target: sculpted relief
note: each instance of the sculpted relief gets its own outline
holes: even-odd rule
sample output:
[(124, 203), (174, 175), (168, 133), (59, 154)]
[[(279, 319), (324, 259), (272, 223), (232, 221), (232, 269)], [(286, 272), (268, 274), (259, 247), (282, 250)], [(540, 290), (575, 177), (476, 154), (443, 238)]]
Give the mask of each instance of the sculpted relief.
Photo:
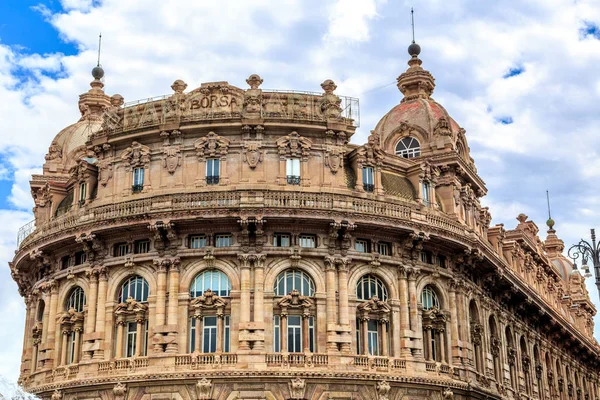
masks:
[(260, 143), (253, 142), (255, 143), (247, 143), (244, 145), (243, 160), (244, 162), (248, 163), (249, 167), (252, 169), (256, 168), (259, 163), (263, 161), (263, 154)]

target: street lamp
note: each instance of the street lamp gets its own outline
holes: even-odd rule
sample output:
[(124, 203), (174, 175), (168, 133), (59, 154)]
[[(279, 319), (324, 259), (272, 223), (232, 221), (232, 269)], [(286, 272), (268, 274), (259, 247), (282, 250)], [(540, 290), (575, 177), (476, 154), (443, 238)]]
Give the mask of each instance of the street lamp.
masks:
[(596, 243), (595, 229), (591, 229), (591, 245), (589, 242), (582, 239), (576, 244), (569, 248), (568, 255), (573, 261), (574, 265), (574, 269), (577, 269), (577, 260), (581, 257), (582, 267), (585, 273), (585, 278), (591, 277), (590, 269), (588, 265), (588, 260), (592, 260), (596, 278), (596, 285), (600, 294), (600, 243)]

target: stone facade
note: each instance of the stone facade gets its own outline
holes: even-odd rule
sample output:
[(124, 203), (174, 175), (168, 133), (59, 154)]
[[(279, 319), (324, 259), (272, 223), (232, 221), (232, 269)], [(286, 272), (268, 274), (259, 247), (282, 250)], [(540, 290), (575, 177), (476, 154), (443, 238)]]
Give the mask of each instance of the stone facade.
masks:
[(80, 99), (81, 120), (59, 133), (50, 146), (42, 175), (34, 175), (30, 184), (35, 203), (35, 229), (24, 233), (10, 268), (28, 307), (20, 381), (29, 390), (46, 399), (296, 399), (398, 400), (403, 399), (598, 399), (599, 344), (593, 339), (593, 308), (579, 272), (561, 255), (564, 247), (550, 220), (547, 240), (539, 239), (537, 225), (520, 214), (515, 230), (490, 225), (490, 212), (479, 203), (487, 191), (470, 155), (464, 131), (433, 98), (434, 79), (413, 53), (407, 71), (397, 79), (404, 99), (381, 119), (363, 146), (348, 143), (356, 128), (345, 99), (337, 96), (333, 80), (322, 82), (323, 94), (263, 91), (259, 75), (249, 76), (246, 90), (221, 82), (206, 83), (189, 92), (181, 79), (172, 84), (172, 96), (126, 105), (121, 95), (107, 96), (98, 78)]

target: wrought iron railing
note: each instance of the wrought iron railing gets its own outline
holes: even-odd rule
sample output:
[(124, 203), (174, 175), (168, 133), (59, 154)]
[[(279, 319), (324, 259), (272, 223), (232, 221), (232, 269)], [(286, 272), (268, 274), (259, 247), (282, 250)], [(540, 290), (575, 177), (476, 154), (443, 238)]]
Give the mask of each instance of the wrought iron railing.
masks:
[(373, 184), (363, 184), (363, 189), (367, 192), (373, 192), (375, 188), (375, 185)]
[(218, 175), (214, 175), (212, 176), (206, 176), (206, 183), (210, 185), (213, 184), (218, 184), (219, 182), (219, 177)]
[(300, 185), (300, 180), (301, 182), (300, 176), (292, 175), (287, 175), (287, 183), (291, 185)]
[(33, 220), (19, 228), (17, 236), (17, 246), (19, 246), (23, 240), (31, 234), (36, 228), (35, 224), (35, 220)]
[(132, 185), (132, 193), (139, 193), (143, 191), (143, 185), (138, 184), (136, 185)]

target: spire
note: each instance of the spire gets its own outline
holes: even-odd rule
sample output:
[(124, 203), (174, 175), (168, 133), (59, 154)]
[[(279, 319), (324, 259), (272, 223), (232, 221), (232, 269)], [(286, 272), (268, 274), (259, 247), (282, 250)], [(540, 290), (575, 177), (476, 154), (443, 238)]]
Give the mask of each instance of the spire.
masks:
[(88, 119), (96, 119), (100, 118), (102, 111), (110, 105), (110, 98), (103, 91), (104, 84), (101, 79), (104, 77), (104, 71), (100, 64), (101, 46), (102, 35), (100, 33), (99, 39), (97, 65), (92, 70), (92, 75), (94, 79), (90, 84), (91, 88), (88, 92), (80, 95), (79, 104), (79, 108), (82, 116), (81, 120)]
[(400, 75), (397, 79), (397, 85), (399, 89), (404, 95), (402, 102), (410, 101), (421, 98), (426, 99), (430, 98), (435, 86), (433, 76), (426, 70), (421, 67), (422, 62), (418, 57), (421, 51), (421, 47), (415, 42), (414, 17), (414, 11), (411, 7), (412, 42), (408, 48), (408, 52), (411, 58), (408, 62), (409, 67), (406, 72)]
[(554, 228), (555, 222), (551, 217), (551, 213), (549, 197), (549, 192), (547, 189), (546, 193), (547, 197), (548, 217), (549, 217), (546, 223), (548, 227), (548, 234), (546, 239), (544, 243), (546, 250), (550, 256), (558, 256), (564, 249), (564, 241), (559, 239)]

